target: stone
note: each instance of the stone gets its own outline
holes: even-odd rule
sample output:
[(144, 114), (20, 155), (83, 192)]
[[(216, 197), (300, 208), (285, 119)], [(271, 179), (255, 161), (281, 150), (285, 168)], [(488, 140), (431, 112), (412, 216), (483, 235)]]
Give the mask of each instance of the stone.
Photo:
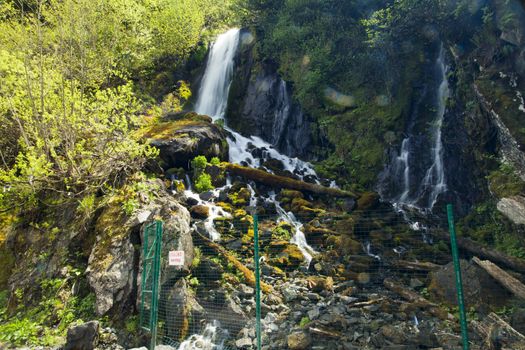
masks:
[(403, 331), (393, 326), (389, 325), (384, 325), (386, 326), (382, 326), (380, 330), (382, 335), (389, 340), (395, 344), (405, 344), (406, 342), (406, 337)]
[(147, 210), (143, 211), (141, 211), (137, 216), (137, 220), (139, 224), (141, 224), (147, 221), (151, 214), (151, 211)]
[(497, 204), (497, 209), (503, 214), (516, 224), (525, 224), (525, 197), (517, 195), (519, 196), (514, 196), (506, 198), (502, 198)]
[(291, 287), (287, 287), (283, 289), (282, 292), (284, 299), (286, 302), (290, 302), (298, 298), (298, 294), (297, 290)]
[(525, 334), (525, 309), (522, 308), (517, 310), (512, 314), (511, 319), (511, 326), (519, 332), (523, 334)]
[[(465, 260), (460, 260), (462, 278), (463, 280), (463, 292), (465, 300), (465, 304), (469, 307), (473, 307), (481, 311), (489, 311), (504, 306), (511, 296), (505, 289), (486, 272), (473, 263)], [(431, 273), (430, 282), (428, 289), (431, 294), (440, 301), (452, 306), (457, 306), (457, 298), (455, 280), (455, 275), (453, 261), (438, 270)]]
[(237, 348), (242, 349), (247, 348), (252, 346), (252, 340), (249, 338), (242, 338), (237, 340), (236, 340), (235, 344)]
[(212, 123), (210, 118), (203, 116), (199, 116), (193, 113), (189, 113), (181, 119), (175, 120), (169, 116), (166, 116), (161, 123), (154, 125), (145, 131), (144, 137), (149, 140), (150, 144), (159, 149), (161, 158), (166, 169), (171, 168), (183, 167), (187, 169), (191, 160), (200, 155), (204, 155), (209, 159), (216, 157), (223, 159), (228, 159), (228, 144), (226, 141), (226, 134), (222, 128)]
[(332, 291), (333, 289), (334, 283), (332, 277), (326, 277), (326, 278), (319, 276), (311, 276), (307, 278), (307, 283), (310, 289), (314, 292), (328, 291)]
[(202, 205), (195, 205), (190, 208), (190, 212), (192, 217), (198, 219), (205, 219), (209, 217), (210, 208), (208, 206)]
[(410, 281), (410, 287), (414, 289), (420, 288), (424, 286), (424, 283), (418, 279), (416, 278), (411, 278)]
[(99, 321), (91, 321), (81, 325), (73, 327), (68, 329), (67, 334), (66, 343), (64, 346), (64, 350), (92, 350), (98, 345), (99, 331)]
[(289, 349), (292, 350), (306, 350), (310, 348), (312, 341), (312, 340), (309, 334), (304, 331), (298, 331), (291, 333), (287, 338), (287, 344)]
[(318, 307), (314, 307), (312, 310), (308, 311), (308, 316), (310, 320), (314, 320), (319, 317), (320, 313), (320, 309)]

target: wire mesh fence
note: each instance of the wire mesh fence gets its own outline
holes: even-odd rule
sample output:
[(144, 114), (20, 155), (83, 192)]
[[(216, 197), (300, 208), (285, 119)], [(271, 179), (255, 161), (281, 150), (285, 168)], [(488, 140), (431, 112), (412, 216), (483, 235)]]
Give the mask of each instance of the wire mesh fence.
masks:
[[(241, 208), (218, 202), (205, 213), (203, 208), (192, 208), (193, 222), (192, 236), (193, 246), (191, 265), (171, 264), (171, 251), (161, 257), (162, 274), (158, 296), (158, 314), (156, 344), (168, 345), (176, 349), (278, 349), (293, 348), (295, 342), (321, 345), (331, 349), (379, 349), (395, 345), (438, 347), (445, 343), (451, 344), (451, 349), (462, 345), (461, 327), (457, 316), (458, 303), (449, 234), (446, 216), (432, 217), (412, 208), (396, 208), (389, 205), (376, 205), (374, 209), (330, 211), (300, 204), (299, 200), (280, 198), (279, 202), (266, 201), (255, 206)], [(449, 280), (436, 278), (434, 273), (447, 265), (451, 266)], [(441, 305), (434, 303), (437, 299), (450, 301)]]

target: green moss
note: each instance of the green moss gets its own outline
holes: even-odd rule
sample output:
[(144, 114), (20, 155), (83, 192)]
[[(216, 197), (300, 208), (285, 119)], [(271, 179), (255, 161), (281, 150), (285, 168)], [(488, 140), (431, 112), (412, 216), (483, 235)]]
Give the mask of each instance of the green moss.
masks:
[(518, 176), (516, 174), (514, 170), (510, 165), (502, 164), (499, 169), (492, 172), (488, 177), (490, 190), (499, 198), (509, 197), (515, 195), (525, 192), (525, 182)]

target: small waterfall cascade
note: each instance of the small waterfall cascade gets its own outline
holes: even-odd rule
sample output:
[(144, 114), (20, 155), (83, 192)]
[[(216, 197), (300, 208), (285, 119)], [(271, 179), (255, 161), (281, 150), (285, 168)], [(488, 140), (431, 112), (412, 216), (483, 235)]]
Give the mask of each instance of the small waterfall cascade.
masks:
[(275, 204), (276, 209), (279, 216), (278, 222), (285, 222), (291, 225), (294, 230), (294, 234), (290, 242), (297, 245), (299, 249), (302, 253), (307, 263), (307, 267), (309, 267), (312, 260), (312, 256), (317, 253), (307, 242), (306, 238), (303, 231), (303, 225), (295, 216), (292, 212), (287, 212), (280, 204), (277, 200), (275, 192), (271, 192), (268, 198), (266, 201), (270, 202)]
[(202, 333), (193, 335), (179, 345), (178, 350), (220, 350), (224, 349), (224, 342), (228, 335), (225, 331), (221, 329), (220, 324), (217, 320), (211, 323), (206, 325)]
[(287, 141), (282, 139), (285, 137), (285, 131), (287, 124), (291, 111), (291, 107), (290, 98), (285, 81), (281, 79), (279, 83), (279, 89), (277, 97), (277, 106), (275, 111), (275, 115), (272, 130), (272, 138), (271, 140), (272, 144), (277, 145), (283, 142)]
[[(408, 130), (407, 136), (403, 139), (399, 153), (395, 156), (383, 175), (383, 183), (389, 183), (393, 189), (386, 190), (384, 184), (381, 185), (380, 191), (383, 197), (391, 202), (398, 208), (406, 207), (413, 208), (422, 212), (431, 212), (439, 196), (447, 190), (446, 178), (444, 169), (443, 156), (442, 126), (446, 110), (446, 105), (450, 94), (445, 61), (445, 50), (442, 44), (435, 65), (436, 95), (434, 99), (435, 103), (435, 116), (426, 135), (415, 135), (412, 130)], [(428, 164), (422, 169), (419, 163)], [(428, 144), (426, 150), (421, 147)]]
[(432, 150), (433, 161), (432, 166), (428, 169), (423, 181), (422, 186), (425, 188), (430, 188), (430, 191), (427, 204), (427, 208), (432, 208), (436, 202), (439, 195), (445, 192), (447, 188), (443, 163), (442, 125), (446, 109), (446, 105), (450, 94), (448, 81), (447, 78), (447, 68), (444, 59), (444, 49), (442, 45), (437, 62), (438, 69), (441, 75), (441, 82), (438, 89), (437, 104), (437, 117), (433, 126), (432, 127), (432, 135), (434, 143)]

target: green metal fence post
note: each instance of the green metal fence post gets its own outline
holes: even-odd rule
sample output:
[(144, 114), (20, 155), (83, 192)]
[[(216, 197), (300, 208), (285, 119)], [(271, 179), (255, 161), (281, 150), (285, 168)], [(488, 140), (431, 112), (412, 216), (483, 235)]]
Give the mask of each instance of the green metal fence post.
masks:
[(467, 321), (465, 309), (463, 292), (462, 287), (462, 278), (461, 274), (458, 250), (457, 245), (455, 228), (453, 212), (453, 206), (448, 203), (447, 208), (448, 221), (450, 234), (451, 247), (455, 271), (456, 286), (458, 301), (460, 317), (460, 321), (463, 345), (463, 350), (469, 350), (468, 330), (467, 325)]
[(155, 249), (155, 253), (153, 275), (152, 298), (152, 303), (151, 307), (152, 311), (151, 318), (151, 337), (150, 350), (155, 350), (157, 337), (158, 306), (159, 292), (160, 272), (161, 252), (162, 244), (163, 224), (160, 220), (156, 222)]
[(256, 327), (257, 345), (257, 349), (260, 350), (261, 348), (261, 316), (260, 283), (260, 278), (259, 255), (259, 245), (258, 222), (258, 215), (254, 213), (253, 217), (254, 231), (254, 246), (255, 280), (255, 288), (256, 310)]

